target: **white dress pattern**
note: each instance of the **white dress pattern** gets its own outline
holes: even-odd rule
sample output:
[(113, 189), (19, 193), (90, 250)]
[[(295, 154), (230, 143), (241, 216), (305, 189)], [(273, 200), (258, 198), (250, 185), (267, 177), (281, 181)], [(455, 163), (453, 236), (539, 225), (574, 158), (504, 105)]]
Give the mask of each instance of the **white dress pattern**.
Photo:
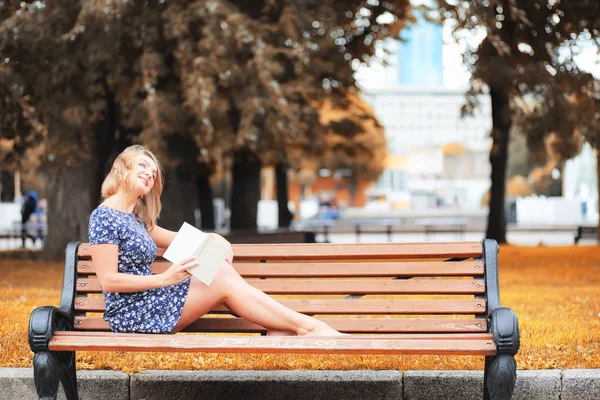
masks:
[[(159, 333), (171, 333), (179, 319), (190, 287), (190, 278), (170, 286), (129, 293), (121, 292), (102, 292), (104, 296), (106, 307), (104, 318), (109, 323), (113, 332)], [(142, 222), (138, 221), (133, 213), (124, 212), (101, 205), (91, 213), (89, 222), (88, 237), (90, 245), (97, 244), (116, 244), (118, 248), (118, 271), (125, 274), (142, 275), (152, 275), (151, 264), (155, 258), (157, 249), (156, 245), (146, 230)]]

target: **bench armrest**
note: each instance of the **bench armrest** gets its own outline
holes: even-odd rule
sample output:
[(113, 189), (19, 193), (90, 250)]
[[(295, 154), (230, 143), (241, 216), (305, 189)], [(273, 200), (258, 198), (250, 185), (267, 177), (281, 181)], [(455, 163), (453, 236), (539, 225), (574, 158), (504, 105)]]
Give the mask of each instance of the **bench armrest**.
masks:
[(55, 331), (62, 330), (72, 330), (74, 325), (74, 315), (66, 313), (54, 306), (42, 306), (33, 310), (30, 317), (28, 332), (28, 341), (31, 349), (34, 353), (42, 351), (48, 351), (48, 344)]
[(520, 347), (520, 336), (517, 315), (509, 308), (500, 307), (491, 312), (489, 317), (490, 321), (490, 330), (493, 335), (493, 339), (497, 346), (497, 351), (498, 355), (516, 355)]

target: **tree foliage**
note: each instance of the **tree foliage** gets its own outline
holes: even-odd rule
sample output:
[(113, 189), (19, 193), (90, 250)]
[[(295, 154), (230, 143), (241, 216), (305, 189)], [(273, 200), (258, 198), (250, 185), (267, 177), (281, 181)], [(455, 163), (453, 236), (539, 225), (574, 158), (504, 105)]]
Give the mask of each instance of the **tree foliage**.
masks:
[[(98, 199), (99, 184), (113, 156), (130, 142), (141, 142), (156, 151), (168, 169), (176, 168), (170, 179), (190, 179), (178, 188), (189, 188), (196, 180), (194, 176), (181, 177), (182, 167), (208, 171), (223, 156), (239, 152), (252, 153), (264, 163), (291, 162), (301, 156), (322, 154), (325, 128), (319, 121), (318, 104), (328, 97), (344, 98), (346, 93), (355, 91), (353, 63), (370, 61), (379, 39), (397, 35), (409, 10), (409, 0), (371, 1), (262, 0), (132, 1), (0, 1), (0, 93), (4, 103), (0, 134), (12, 142), (4, 160), (19, 161), (28, 147), (42, 143), (45, 147), (45, 157), (41, 167), (47, 175), (53, 199), (49, 199), (49, 214), (64, 219), (59, 210), (68, 210), (79, 214), (72, 226), (64, 226), (63, 233), (51, 232), (49, 246), (58, 255), (67, 238), (84, 238), (86, 216)], [(186, 152), (186, 161), (172, 156), (174, 143), (190, 143), (181, 137), (190, 138), (194, 148)], [(82, 196), (76, 197), (66, 193), (76, 181)], [(51, 230), (57, 227), (50, 217)]]
[[(590, 120), (575, 117), (577, 113), (585, 112), (589, 116), (594, 116), (590, 101), (598, 99), (598, 82), (590, 73), (580, 69), (575, 59), (582, 41), (594, 43), (600, 48), (600, 5), (597, 1), (539, 0), (524, 2), (507, 0), (494, 2), (482, 1), (438, 1), (442, 15), (456, 22), (455, 33), (466, 46), (464, 59), (472, 74), (471, 94), (480, 93), (484, 86), (504, 86), (511, 94), (511, 107), (519, 124), (527, 134), (529, 145), (536, 150), (544, 146), (544, 138), (552, 134), (557, 135), (557, 150), (567, 159), (578, 149), (576, 133), (588, 132), (597, 122), (597, 114)], [(464, 39), (464, 29), (474, 34), (485, 30), (485, 38), (479, 43)], [(465, 111), (469, 112), (476, 104), (476, 98), (470, 96)]]
[[(118, 107), (117, 126), (140, 133), (140, 140), (156, 149), (162, 148), (166, 137), (183, 132), (194, 136), (202, 160), (238, 148), (247, 148), (267, 159), (288, 146), (312, 149), (319, 143), (321, 128), (313, 101), (332, 94), (342, 94), (355, 88), (352, 60), (368, 61), (374, 54), (374, 44), (380, 39), (397, 33), (408, 7), (408, 1), (369, 2), (273, 1), (162, 1), (132, 2), (123, 0), (110, 2), (95, 1), (1, 2), (0, 50), (4, 58), (2, 90), (21, 90), (21, 95), (12, 96), (15, 105), (29, 99), (36, 117), (47, 124), (57, 121), (69, 128), (48, 136), (48, 152), (61, 162), (73, 154), (71, 144), (91, 148), (89, 133), (96, 122), (104, 118), (112, 100)], [(389, 24), (376, 22), (384, 12), (402, 18)], [(20, 125), (17, 130), (23, 135), (31, 133), (32, 129)], [(13, 130), (3, 126), (3, 134)], [(17, 110), (13, 115), (25, 116)]]
[(315, 164), (319, 168), (326, 168), (332, 171), (340, 169), (349, 169), (357, 177), (368, 181), (378, 179), (385, 167), (385, 160), (387, 156), (387, 144), (383, 127), (378, 121), (371, 107), (355, 95), (348, 95), (348, 97), (334, 102), (329, 99), (325, 100), (320, 107), (319, 118), (326, 131), (323, 137), (325, 143), (323, 155), (317, 159)]

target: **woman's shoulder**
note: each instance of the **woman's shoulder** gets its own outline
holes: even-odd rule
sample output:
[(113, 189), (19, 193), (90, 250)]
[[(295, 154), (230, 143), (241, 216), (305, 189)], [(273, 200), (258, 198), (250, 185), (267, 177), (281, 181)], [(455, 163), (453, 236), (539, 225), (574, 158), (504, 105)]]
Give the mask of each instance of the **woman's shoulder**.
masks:
[(107, 243), (114, 244), (118, 244), (119, 240), (119, 232), (122, 224), (117, 216), (113, 214), (110, 208), (103, 206), (99, 206), (91, 212), (88, 227), (88, 239), (90, 244), (103, 244)]
[(95, 220), (105, 220), (118, 221), (123, 213), (115, 209), (105, 206), (101, 204), (92, 211), (90, 215), (90, 221)]
[(101, 204), (95, 208), (90, 215), (90, 223), (94, 222), (98, 222), (109, 223), (112, 225), (129, 225), (132, 221), (136, 221), (136, 218), (134, 214), (118, 210), (109, 206)]
[(91, 212), (90, 217), (102, 217), (107, 216), (111, 214), (110, 211), (111, 209), (103, 205), (99, 205)]
[(89, 218), (89, 222), (90, 226), (98, 224), (105, 224), (109, 221), (112, 220), (109, 210), (107, 210), (107, 208), (102, 206), (98, 206), (91, 212)]

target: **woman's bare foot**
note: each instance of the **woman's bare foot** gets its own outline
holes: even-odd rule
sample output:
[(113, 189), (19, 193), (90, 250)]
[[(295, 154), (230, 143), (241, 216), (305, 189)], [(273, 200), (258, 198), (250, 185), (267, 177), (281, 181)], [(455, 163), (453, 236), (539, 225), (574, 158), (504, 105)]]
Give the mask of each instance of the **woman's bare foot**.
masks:
[(342, 333), (336, 330), (323, 322), (317, 320), (313, 320), (311, 324), (305, 327), (300, 328), (297, 332), (298, 336), (348, 336), (349, 334)]
[(296, 334), (294, 332), (290, 331), (274, 329), (267, 329), (267, 336), (296, 336)]

